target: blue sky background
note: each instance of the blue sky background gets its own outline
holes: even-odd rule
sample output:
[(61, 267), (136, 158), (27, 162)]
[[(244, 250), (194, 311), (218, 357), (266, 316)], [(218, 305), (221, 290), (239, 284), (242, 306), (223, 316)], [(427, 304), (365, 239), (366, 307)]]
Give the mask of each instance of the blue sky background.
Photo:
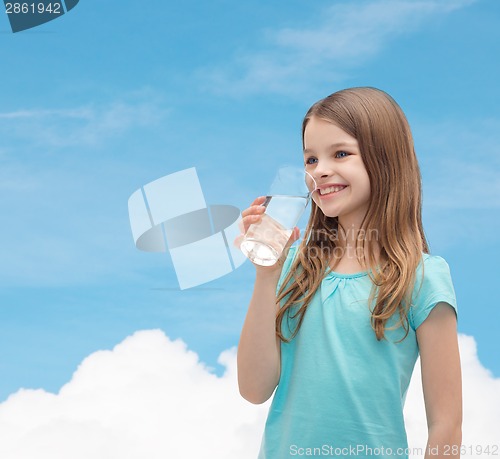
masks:
[[(500, 122), (499, 106), (500, 2), (492, 0), (281, 2), (105, 2), (82, 0), (75, 9), (61, 18), (29, 31), (12, 34), (6, 16), (0, 16), (1, 97), (0, 102), (0, 210), (3, 217), (0, 229), (0, 402), (22, 387), (58, 391), (85, 357), (98, 349), (109, 349), (137, 330), (160, 328), (172, 339), (180, 337), (217, 373), (219, 352), (237, 344), (253, 286), (254, 270), (249, 262), (227, 276), (197, 288), (180, 291), (169, 254), (144, 253), (135, 249), (128, 220), (127, 199), (137, 188), (157, 178), (195, 166), (208, 204), (231, 204), (242, 209), (266, 191), (279, 165), (301, 161), (300, 122), (311, 103), (343, 87), (372, 85), (388, 91), (404, 108), (413, 130), (424, 183), (424, 224), (432, 253), (446, 258), (451, 268), (459, 305), (459, 332), (474, 336), (482, 364), (500, 377), (498, 283), (500, 182), (499, 178)], [(183, 199), (182, 190), (170, 199)]]

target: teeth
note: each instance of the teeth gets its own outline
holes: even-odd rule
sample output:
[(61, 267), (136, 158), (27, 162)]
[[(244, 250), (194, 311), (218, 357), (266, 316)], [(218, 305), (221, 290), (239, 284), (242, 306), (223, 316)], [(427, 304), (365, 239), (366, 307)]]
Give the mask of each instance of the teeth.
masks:
[(324, 195), (333, 192), (337, 192), (345, 188), (345, 186), (336, 186), (334, 187), (330, 187), (323, 189), (321, 189), (319, 190), (321, 195)]

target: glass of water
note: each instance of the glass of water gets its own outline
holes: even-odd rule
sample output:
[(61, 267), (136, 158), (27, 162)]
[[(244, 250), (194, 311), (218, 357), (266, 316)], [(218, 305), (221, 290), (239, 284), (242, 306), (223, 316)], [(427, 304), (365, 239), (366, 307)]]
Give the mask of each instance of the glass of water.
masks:
[(275, 264), (280, 257), (288, 240), (305, 209), (316, 187), (316, 183), (311, 175), (303, 169), (293, 166), (285, 166), (279, 169), (263, 204), (266, 208), (261, 221), (250, 225), (240, 245), (241, 250), (253, 263), (263, 266), (270, 266)]

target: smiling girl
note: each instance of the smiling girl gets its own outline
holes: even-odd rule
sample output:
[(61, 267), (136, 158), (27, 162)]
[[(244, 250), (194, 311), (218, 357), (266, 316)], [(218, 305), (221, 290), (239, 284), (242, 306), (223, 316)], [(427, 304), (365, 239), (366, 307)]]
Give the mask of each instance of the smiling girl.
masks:
[[(428, 445), (421, 445), (426, 458), (459, 457), (462, 418), (460, 361), (457, 338), (457, 304), (449, 267), (443, 258), (430, 254), (421, 221), (421, 177), (408, 122), (398, 104), (385, 92), (372, 88), (352, 88), (335, 93), (316, 103), (308, 110), (303, 122), (304, 166), (318, 184), (313, 191), (310, 217), (301, 244), (291, 246), (300, 236), (296, 227), (282, 257), (274, 266), (266, 267), (256, 265), (255, 285), (238, 346), (238, 382), (241, 395), (251, 403), (262, 404), (274, 394), (263, 435), (259, 458), (278, 459), (307, 455), (400, 458), (408, 458), (403, 408), (413, 368), (420, 353), (423, 387), (428, 429)], [(242, 213), (244, 229), (262, 219), (264, 197), (259, 197)]]

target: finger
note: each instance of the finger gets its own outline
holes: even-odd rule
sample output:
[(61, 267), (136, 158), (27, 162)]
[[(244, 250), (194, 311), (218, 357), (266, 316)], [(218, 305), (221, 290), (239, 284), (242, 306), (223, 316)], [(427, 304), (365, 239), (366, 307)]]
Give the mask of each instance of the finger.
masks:
[(243, 211), (242, 214), (244, 213), (248, 213), (249, 210), (253, 208), (254, 209), (256, 209), (262, 207), (262, 204), (264, 204), (266, 200), (266, 196), (260, 196), (256, 198), (255, 198), (248, 208)]
[(261, 205), (253, 205), (248, 208), (242, 211), (241, 215), (244, 217), (248, 215), (257, 214), (261, 214), (265, 212), (266, 209), (267, 208)]
[(244, 226), (243, 220), (240, 218), (238, 222), (238, 227), (240, 231), (240, 233), (244, 233), (246, 232)]
[(238, 227), (240, 231), (240, 233), (245, 234), (250, 226), (255, 223), (259, 223), (261, 221), (262, 217), (261, 215), (257, 214), (250, 214), (240, 219), (238, 223)]
[(253, 201), (251, 205), (260, 205), (265, 202), (266, 198), (266, 196), (259, 196)]
[(262, 216), (260, 215), (250, 215), (242, 219), (243, 231), (245, 233), (247, 232), (249, 227), (253, 224), (257, 224), (262, 220)]
[(241, 213), (242, 218), (251, 217), (257, 215), (255, 216), (260, 216), (265, 213), (265, 207), (261, 206), (257, 207), (257, 206), (245, 210)]
[(237, 248), (239, 249), (244, 237), (244, 235), (243, 234), (239, 234), (241, 235), (237, 236), (233, 242), (233, 245)]

